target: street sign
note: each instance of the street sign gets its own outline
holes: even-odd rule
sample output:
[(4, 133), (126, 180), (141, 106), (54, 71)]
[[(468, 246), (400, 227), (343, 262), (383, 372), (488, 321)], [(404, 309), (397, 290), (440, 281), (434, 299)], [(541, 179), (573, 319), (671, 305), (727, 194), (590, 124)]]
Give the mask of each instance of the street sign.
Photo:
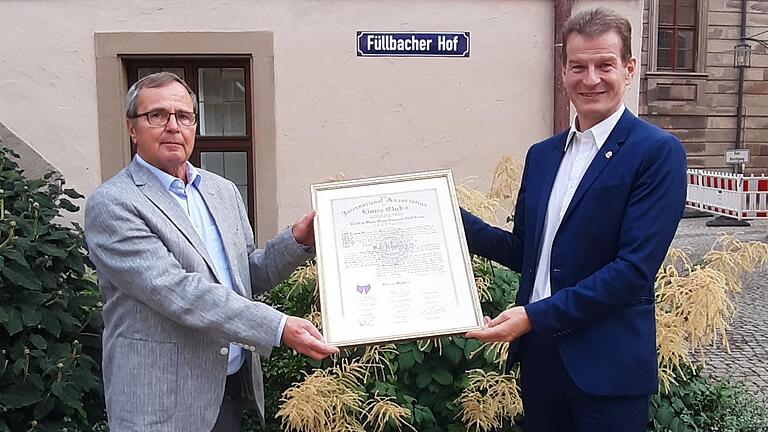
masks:
[(750, 153), (748, 149), (730, 149), (726, 150), (725, 157), (725, 163), (728, 164), (735, 164), (733, 165), (749, 163), (750, 159)]
[(426, 33), (357, 31), (357, 56), (366, 57), (379, 57), (383, 56), (390, 57), (470, 57), (470, 32), (446, 32)]

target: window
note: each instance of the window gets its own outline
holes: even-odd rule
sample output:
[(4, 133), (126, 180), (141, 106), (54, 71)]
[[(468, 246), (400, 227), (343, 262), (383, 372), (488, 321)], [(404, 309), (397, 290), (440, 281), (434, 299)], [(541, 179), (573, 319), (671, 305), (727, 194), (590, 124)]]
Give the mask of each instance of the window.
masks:
[[(196, 93), (198, 100), (198, 121), (194, 152), (189, 159), (192, 164), (226, 178), (236, 185), (248, 210), (250, 221), (254, 223), (254, 178), (252, 132), (250, 109), (251, 103), (249, 58), (188, 59), (180, 58), (156, 58), (131, 59), (127, 61), (128, 81), (129, 86), (145, 76), (162, 71), (172, 72), (185, 80)], [(132, 154), (136, 151), (132, 147)]]
[(697, 0), (659, 0), (657, 52), (657, 69), (673, 71), (694, 71), (696, 51), (695, 46), (697, 11)]
[(684, 73), (705, 72), (706, 64), (706, 35), (708, 0), (650, 0), (649, 40), (650, 70), (659, 72)]

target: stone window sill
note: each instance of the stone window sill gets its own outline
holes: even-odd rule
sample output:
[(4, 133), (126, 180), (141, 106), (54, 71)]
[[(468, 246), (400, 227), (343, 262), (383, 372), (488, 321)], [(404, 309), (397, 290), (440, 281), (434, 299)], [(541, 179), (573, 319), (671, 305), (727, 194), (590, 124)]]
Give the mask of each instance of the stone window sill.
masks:
[(659, 78), (670, 78), (693, 79), (707, 79), (709, 76), (709, 74), (705, 72), (683, 72), (661, 71), (646, 71), (645, 73), (646, 77)]

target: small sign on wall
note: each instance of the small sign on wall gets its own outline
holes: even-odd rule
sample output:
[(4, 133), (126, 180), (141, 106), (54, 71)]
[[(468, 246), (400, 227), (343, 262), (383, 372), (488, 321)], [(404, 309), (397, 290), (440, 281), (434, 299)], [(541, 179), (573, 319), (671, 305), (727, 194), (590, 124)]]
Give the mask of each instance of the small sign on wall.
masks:
[(426, 33), (357, 31), (357, 55), (363, 57), (383, 57), (470, 57), (470, 32), (448, 32)]
[(749, 163), (750, 159), (750, 153), (748, 149), (730, 149), (726, 151), (725, 156), (725, 160), (726, 164), (744, 164)]

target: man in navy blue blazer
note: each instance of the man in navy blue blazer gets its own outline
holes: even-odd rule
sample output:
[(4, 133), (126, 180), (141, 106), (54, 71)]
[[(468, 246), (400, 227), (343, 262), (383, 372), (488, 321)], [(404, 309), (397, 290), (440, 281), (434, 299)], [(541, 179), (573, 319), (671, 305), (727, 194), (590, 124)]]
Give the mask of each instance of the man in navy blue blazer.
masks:
[(686, 190), (686, 155), (678, 138), (634, 116), (623, 104), (624, 91), (635, 73), (636, 59), (631, 56), (631, 26), (626, 19), (607, 9), (599, 8), (578, 13), (567, 22), (563, 32), (563, 81), (577, 114), (570, 129), (532, 146), (527, 154), (512, 232), (492, 227), (466, 211), (462, 212), (469, 250), (521, 273), (516, 305), (488, 322), (484, 329), (466, 334), (482, 341), (511, 341), (508, 366), (517, 361), (521, 363), (521, 384), (524, 407), (524, 429), (529, 432), (646, 432), (649, 396), (658, 388), (655, 334), (654, 278), (671, 242), (683, 212)]

